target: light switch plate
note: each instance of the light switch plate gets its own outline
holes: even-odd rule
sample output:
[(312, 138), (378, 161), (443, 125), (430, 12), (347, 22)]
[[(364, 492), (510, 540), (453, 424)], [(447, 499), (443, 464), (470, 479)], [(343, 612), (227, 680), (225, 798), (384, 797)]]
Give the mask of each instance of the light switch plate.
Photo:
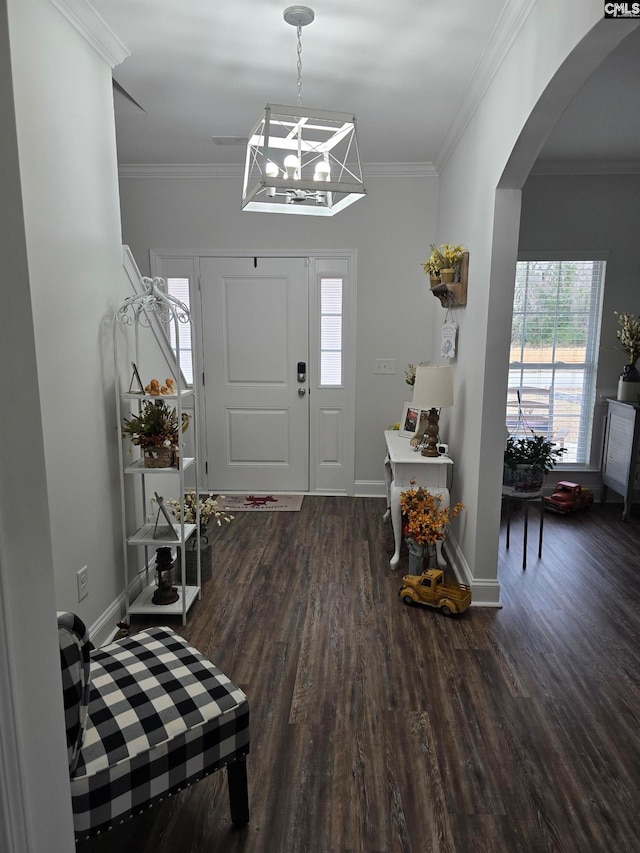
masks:
[(395, 374), (395, 359), (375, 359), (374, 374), (386, 374), (388, 375)]
[(88, 594), (88, 567), (86, 566), (77, 571), (77, 581), (78, 601), (83, 600)]

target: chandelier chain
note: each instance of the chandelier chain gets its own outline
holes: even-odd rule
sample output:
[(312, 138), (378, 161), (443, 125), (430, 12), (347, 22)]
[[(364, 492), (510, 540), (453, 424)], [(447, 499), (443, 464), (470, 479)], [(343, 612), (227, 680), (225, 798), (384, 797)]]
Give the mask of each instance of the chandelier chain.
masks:
[(302, 27), (299, 22), (297, 25), (297, 99), (297, 105), (301, 107), (302, 101), (302, 46), (301, 39)]

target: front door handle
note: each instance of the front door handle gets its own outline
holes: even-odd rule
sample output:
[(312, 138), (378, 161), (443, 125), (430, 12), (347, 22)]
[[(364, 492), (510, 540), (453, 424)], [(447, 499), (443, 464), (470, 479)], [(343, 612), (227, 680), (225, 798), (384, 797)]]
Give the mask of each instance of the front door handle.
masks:
[(302, 387), (298, 388), (298, 396), (303, 397), (305, 396), (306, 392), (306, 388)]

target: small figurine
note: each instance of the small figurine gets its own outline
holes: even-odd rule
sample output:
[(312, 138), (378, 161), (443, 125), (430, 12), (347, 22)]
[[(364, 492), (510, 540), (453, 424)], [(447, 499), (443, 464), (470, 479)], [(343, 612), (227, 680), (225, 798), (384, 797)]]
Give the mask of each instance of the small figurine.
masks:
[(552, 495), (544, 497), (545, 508), (564, 514), (584, 508), (588, 508), (592, 505), (594, 498), (592, 491), (576, 483), (568, 481), (561, 481), (556, 484), (555, 489)]
[(160, 389), (160, 382), (156, 379), (151, 379), (149, 383), (145, 388), (145, 393), (151, 396), (159, 396), (161, 392)]
[(443, 570), (437, 569), (429, 569), (420, 575), (404, 575), (399, 592), (399, 596), (404, 603), (409, 605), (422, 604), (438, 609), (446, 616), (464, 612), (471, 605), (471, 588), (467, 585), (454, 582), (445, 582)]

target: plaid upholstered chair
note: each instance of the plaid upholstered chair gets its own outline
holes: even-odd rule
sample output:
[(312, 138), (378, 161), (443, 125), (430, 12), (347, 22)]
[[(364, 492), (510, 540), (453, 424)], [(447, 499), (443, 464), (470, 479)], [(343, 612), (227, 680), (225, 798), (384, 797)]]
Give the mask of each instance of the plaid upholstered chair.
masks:
[(231, 821), (238, 827), (249, 821), (245, 757), (249, 750), (249, 709), (245, 694), (186, 641), (166, 627), (150, 629), (93, 650), (84, 625), (73, 613), (59, 613), (58, 622), (74, 826), (77, 840), (94, 836), (224, 766), (227, 770)]

